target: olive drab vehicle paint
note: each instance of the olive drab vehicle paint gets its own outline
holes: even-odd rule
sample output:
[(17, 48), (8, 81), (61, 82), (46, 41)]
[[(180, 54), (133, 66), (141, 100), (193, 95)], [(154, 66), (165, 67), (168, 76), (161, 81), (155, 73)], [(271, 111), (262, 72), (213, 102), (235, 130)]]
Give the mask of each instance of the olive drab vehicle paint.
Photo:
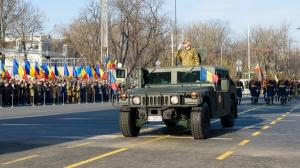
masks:
[[(138, 136), (142, 126), (150, 122), (155, 122), (159, 121), (164, 122), (167, 127), (172, 127), (181, 122), (186, 123), (191, 129), (192, 136), (196, 139), (207, 139), (210, 135), (210, 120), (213, 118), (220, 118), (223, 127), (232, 127), (237, 116), (236, 87), (232, 79), (230, 78), (228, 70), (225, 68), (214, 66), (202, 66), (200, 67), (177, 67), (165, 68), (143, 69), (139, 69), (138, 88), (133, 89), (124, 94), (120, 95), (120, 104), (121, 106), (119, 122), (121, 130), (124, 136), (129, 137), (133, 137)], [(201, 70), (203, 68), (212, 73), (218, 76), (218, 81), (215, 83), (200, 80)]]

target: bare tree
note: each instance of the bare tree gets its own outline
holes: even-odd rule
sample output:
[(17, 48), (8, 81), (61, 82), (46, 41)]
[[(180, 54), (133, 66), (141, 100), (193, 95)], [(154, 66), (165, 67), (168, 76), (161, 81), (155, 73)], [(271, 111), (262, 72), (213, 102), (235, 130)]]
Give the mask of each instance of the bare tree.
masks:
[(78, 51), (81, 55), (87, 59), (87, 63), (93, 65), (98, 61), (100, 60), (101, 33), (100, 35), (101, 30), (100, 13), (101, 15), (99, 3), (95, 1), (91, 1), (89, 5), (82, 11), (78, 19), (77, 19), (64, 31), (64, 35), (66, 39), (66, 41)]
[(184, 29), (184, 32), (185, 38), (189, 39), (194, 47), (199, 48), (205, 48), (207, 52), (206, 64), (220, 64), (220, 60), (221, 48), (225, 49), (224, 50), (230, 46), (230, 35), (231, 31), (227, 23), (225, 23), (218, 21), (211, 21), (209, 22), (201, 22), (193, 24)]
[(147, 66), (157, 60), (164, 52), (167, 45), (167, 39), (165, 35), (169, 30), (166, 17), (160, 12), (161, 8), (162, 2), (158, 0), (153, 1), (153, 0), (118, 0), (111, 4), (115, 12), (110, 21), (110, 32), (111, 52), (116, 55), (119, 62), (129, 65), (129, 72), (131, 72), (134, 68), (138, 66), (143, 67)]
[(3, 44), (6, 36), (6, 32), (7, 34), (10, 27), (11, 28), (16, 18), (16, 14), (17, 6), (18, 1), (16, 0), (0, 0), (0, 48)]
[(13, 35), (15, 38), (19, 38), (21, 39), (22, 49), (25, 53), (25, 59), (27, 59), (27, 55), (26, 51), (31, 47), (27, 48), (27, 43), (29, 43), (33, 41), (33, 36), (37, 33), (43, 30), (43, 18), (44, 18), (41, 12), (32, 5), (31, 3), (23, 1), (19, 1), (17, 5), (16, 13), (15, 15), (16, 17), (11, 29), (10, 30)]

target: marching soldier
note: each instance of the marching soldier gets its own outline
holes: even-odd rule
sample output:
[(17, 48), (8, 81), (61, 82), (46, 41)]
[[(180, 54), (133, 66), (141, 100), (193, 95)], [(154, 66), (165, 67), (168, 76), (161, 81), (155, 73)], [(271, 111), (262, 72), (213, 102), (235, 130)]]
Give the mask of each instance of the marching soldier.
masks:
[(269, 104), (271, 102), (272, 105), (274, 101), (274, 100), (276, 85), (276, 81), (272, 79), (271, 80), (271, 75), (269, 74), (267, 74), (266, 78), (263, 83), (264, 97), (267, 104)]
[(260, 89), (260, 83), (257, 79), (256, 76), (253, 76), (249, 83), (249, 88), (252, 99), (251, 97), (251, 103), (253, 104), (257, 104), (258, 102), (259, 93)]
[(180, 49), (178, 50), (176, 54), (176, 58), (175, 60), (179, 59), (180, 63), (181, 61), (181, 66), (199, 66), (200, 64), (200, 58), (198, 53), (195, 48), (192, 48), (189, 40), (184, 40), (184, 42), (180, 45)]
[(278, 95), (279, 101), (280, 99), (281, 104), (286, 104), (287, 100), (287, 92), (286, 90), (288, 86), (288, 81), (284, 79), (284, 74), (282, 73), (279, 74), (279, 79), (277, 87), (278, 89), (277, 93)]
[(239, 77), (237, 77), (236, 83), (237, 97), (239, 106), (241, 103), (242, 95), (243, 90), (244, 92), (244, 86), (242, 80), (241, 82)]

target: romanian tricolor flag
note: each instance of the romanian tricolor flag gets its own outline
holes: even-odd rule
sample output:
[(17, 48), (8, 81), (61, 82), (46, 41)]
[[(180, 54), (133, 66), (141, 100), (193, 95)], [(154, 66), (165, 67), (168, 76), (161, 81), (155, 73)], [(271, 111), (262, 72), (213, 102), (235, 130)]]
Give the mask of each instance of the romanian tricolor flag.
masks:
[(15, 58), (13, 61), (13, 76), (19, 75), (18, 76), (24, 79), (27, 79), (27, 76), (24, 68), (18, 64), (17, 60)]
[(4, 80), (5, 77), (6, 78), (9, 80), (11, 79), (11, 77), (9, 73), (6, 69), (4, 63), (0, 61), (0, 67), (1, 65), (0, 70), (1, 73), (0, 74)]
[(93, 77), (96, 79), (98, 79), (99, 76), (94, 69), (93, 67), (92, 71)]
[(64, 65), (64, 76), (69, 77), (70, 76), (68, 68), (66, 62)]
[(73, 73), (73, 77), (78, 77), (78, 75), (77, 71), (75, 67), (75, 65), (73, 65), (73, 70), (72, 68)]
[(111, 89), (115, 91), (118, 89), (118, 85), (117, 87), (115, 76), (114, 78), (112, 71), (109, 72), (109, 76), (111, 87)]
[(202, 81), (207, 81), (213, 83), (217, 83), (218, 81), (218, 76), (214, 74), (211, 72), (207, 71), (207, 69), (206, 69), (202, 67), (201, 66), (200, 79)]
[(60, 75), (56, 64), (54, 64), (54, 72), (55, 76), (59, 76)]
[(53, 69), (51, 68), (49, 68), (49, 78), (51, 79), (55, 79), (55, 73)]
[(88, 79), (88, 74), (86, 72), (84, 68), (82, 68), (80, 73), (80, 77), (86, 79)]
[(32, 77), (36, 77), (38, 73), (37, 71), (36, 73), (35, 67), (31, 64), (30, 64), (28, 60), (24, 60), (25, 66), (25, 68), (26, 74), (31, 76)]

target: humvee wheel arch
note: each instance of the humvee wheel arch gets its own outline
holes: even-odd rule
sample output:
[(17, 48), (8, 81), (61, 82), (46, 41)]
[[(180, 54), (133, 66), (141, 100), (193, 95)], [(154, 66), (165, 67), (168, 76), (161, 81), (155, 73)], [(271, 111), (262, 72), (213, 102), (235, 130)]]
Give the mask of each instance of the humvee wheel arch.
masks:
[(205, 139), (209, 137), (210, 131), (210, 116), (209, 107), (207, 103), (205, 102), (200, 106), (202, 107), (194, 107), (192, 108), (191, 117), (191, 132), (194, 139)]
[(122, 108), (120, 112), (119, 122), (120, 128), (122, 132), (122, 134), (126, 137), (134, 137), (138, 136), (141, 128), (137, 126), (137, 122), (138, 116), (137, 111), (134, 109), (126, 108)]

